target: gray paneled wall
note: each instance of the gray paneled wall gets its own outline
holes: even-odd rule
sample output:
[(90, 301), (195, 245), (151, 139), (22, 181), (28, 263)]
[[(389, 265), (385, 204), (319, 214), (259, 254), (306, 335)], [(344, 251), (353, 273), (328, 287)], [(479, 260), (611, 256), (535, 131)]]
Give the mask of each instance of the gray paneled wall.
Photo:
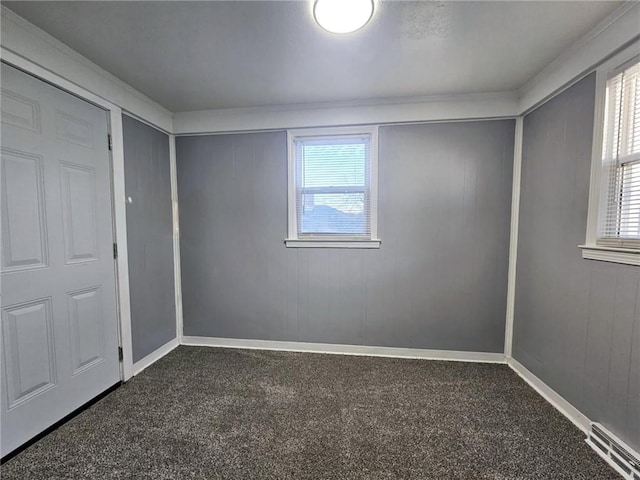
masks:
[(287, 230), (287, 171), (285, 132), (189, 137), (177, 138), (184, 324), (184, 335), (496, 352), (503, 351), (511, 196), (514, 120), (381, 127), (379, 142), (379, 234), (384, 244), (377, 250), (286, 248), (283, 243)]
[(126, 195), (133, 201), (127, 204), (127, 237), (132, 324), (133, 358), (136, 362), (176, 337), (176, 322), (174, 276), (172, 208), (168, 135), (127, 116), (123, 116), (125, 183)]
[(601, 422), (636, 449), (640, 447), (640, 268), (582, 259), (578, 245), (585, 241), (589, 189), (596, 74), (592, 74), (525, 117), (519, 226), (519, 238), (513, 356), (592, 420)]

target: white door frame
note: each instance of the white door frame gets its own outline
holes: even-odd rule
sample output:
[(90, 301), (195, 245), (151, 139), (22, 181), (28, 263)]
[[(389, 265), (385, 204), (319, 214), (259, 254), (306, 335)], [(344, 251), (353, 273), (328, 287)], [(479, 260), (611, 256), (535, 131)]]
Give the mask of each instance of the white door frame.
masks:
[(125, 190), (124, 165), (124, 152), (122, 122), (122, 108), (94, 94), (82, 87), (2, 47), (0, 51), (0, 60), (43, 80), (107, 111), (109, 132), (112, 139), (111, 160), (111, 181), (114, 239), (118, 247), (118, 254), (115, 267), (116, 281), (116, 298), (120, 344), (123, 354), (123, 359), (120, 365), (120, 375), (123, 382), (133, 377), (133, 361), (130, 298), (129, 289)]

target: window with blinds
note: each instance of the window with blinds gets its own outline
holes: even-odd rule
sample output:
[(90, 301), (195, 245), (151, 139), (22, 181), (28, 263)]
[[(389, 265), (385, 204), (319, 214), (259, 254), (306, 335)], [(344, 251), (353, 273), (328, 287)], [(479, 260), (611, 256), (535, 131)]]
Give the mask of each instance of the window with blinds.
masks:
[(373, 161), (375, 140), (371, 131), (347, 133), (353, 129), (320, 129), (312, 132), (290, 132), (290, 200), (289, 238), (297, 240), (356, 241), (371, 240), (375, 233), (374, 186)]
[(640, 248), (640, 58), (636, 58), (612, 73), (606, 84), (605, 112), (603, 138), (603, 160), (606, 201), (603, 205), (598, 233), (597, 244), (604, 247)]

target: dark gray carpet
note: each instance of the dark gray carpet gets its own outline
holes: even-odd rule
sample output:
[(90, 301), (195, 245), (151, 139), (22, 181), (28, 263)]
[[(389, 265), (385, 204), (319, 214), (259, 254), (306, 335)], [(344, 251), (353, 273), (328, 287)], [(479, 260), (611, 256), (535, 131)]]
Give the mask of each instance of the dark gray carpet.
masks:
[(1, 467), (1, 479), (321, 479), (590, 479), (618, 479), (618, 475), (585, 445), (584, 435), (504, 365), (189, 347), (179, 348), (86, 411)]

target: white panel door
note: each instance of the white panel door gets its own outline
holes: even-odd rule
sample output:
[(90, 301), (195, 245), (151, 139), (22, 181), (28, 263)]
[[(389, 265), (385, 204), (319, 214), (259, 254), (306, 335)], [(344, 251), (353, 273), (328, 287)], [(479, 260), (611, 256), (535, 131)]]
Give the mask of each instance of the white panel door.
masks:
[(0, 345), (2, 350), (1, 435), (1, 452), (4, 456), (120, 380), (115, 288), (115, 265), (113, 257), (112, 210), (110, 187), (110, 162), (107, 137), (107, 112), (95, 106), (11, 67), (1, 64), (1, 220), (2, 226), (1, 264), (2, 278)]

